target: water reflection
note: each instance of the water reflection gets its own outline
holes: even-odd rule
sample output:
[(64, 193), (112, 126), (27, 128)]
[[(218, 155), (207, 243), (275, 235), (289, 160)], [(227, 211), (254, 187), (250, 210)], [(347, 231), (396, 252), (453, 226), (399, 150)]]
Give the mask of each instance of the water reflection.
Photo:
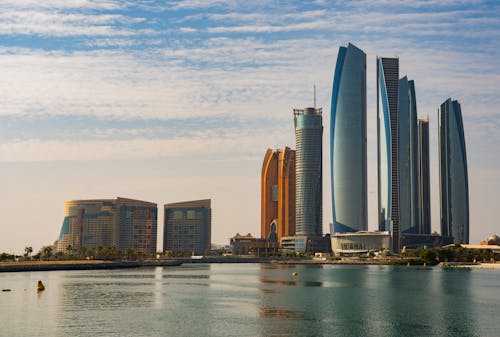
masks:
[(318, 302), (318, 298), (311, 294), (309, 289), (321, 289), (323, 282), (317, 281), (322, 267), (315, 266), (311, 267), (307, 266), (275, 265), (271, 266), (262, 264), (259, 273), (260, 302), (258, 306), (258, 314), (261, 319), (259, 335), (264, 336), (318, 336), (323, 335), (322, 324), (318, 324), (318, 320), (321, 320), (322, 315), (320, 311), (322, 306)]
[[(162, 267), (116, 271), (94, 271), (44, 272), (6, 275), (0, 273), (0, 283), (13, 290), (0, 296), (0, 335), (13, 336), (210, 336), (475, 336), (496, 336), (500, 327), (497, 318), (500, 295), (498, 284), (500, 273), (474, 270), (444, 270), (440, 268), (425, 268), (382, 266), (320, 266), (239, 264), (229, 265)], [(35, 288), (37, 279), (43, 280), (47, 290), (37, 294)]]

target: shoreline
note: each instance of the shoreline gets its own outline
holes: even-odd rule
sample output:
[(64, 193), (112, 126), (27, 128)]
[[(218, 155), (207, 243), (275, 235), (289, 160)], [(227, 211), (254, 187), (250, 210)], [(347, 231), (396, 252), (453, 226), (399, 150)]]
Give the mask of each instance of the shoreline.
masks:
[[(284, 265), (397, 265), (404, 266), (404, 264), (394, 263), (398, 260), (384, 259), (360, 259), (350, 258), (338, 260), (307, 259), (301, 258), (287, 258), (281, 259), (266, 257), (205, 257), (196, 259), (186, 258), (150, 259), (139, 261), (120, 261), (98, 260), (75, 260), (53, 261), (32, 261), (10, 262), (0, 262), (0, 273), (9, 272), (53, 271), (64, 270), (88, 270), (111, 269), (120, 269), (163, 266), (165, 267), (180, 266), (184, 264), (197, 264), (256, 263), (262, 263)], [(500, 269), (500, 263), (441, 263), (435, 266), (426, 266), (429, 267), (456, 268), (495, 269)], [(422, 265), (410, 265), (413, 267), (427, 267)]]
[(68, 261), (33, 261), (11, 262), (0, 262), (0, 273), (7, 272), (20, 272), (43, 271), (74, 270), (88, 270), (111, 269), (118, 269), (137, 268), (147, 266), (179, 266), (183, 263), (171, 260), (155, 261), (118, 261), (96, 260), (70, 260)]

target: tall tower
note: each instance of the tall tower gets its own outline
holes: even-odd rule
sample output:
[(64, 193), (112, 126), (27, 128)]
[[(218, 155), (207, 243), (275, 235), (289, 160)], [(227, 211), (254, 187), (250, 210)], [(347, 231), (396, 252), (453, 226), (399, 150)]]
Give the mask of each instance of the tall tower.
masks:
[(429, 122), (428, 118), (424, 120), (419, 118), (418, 122), (418, 178), (419, 190), (418, 194), (419, 200), (418, 204), (419, 214), (419, 234), (431, 234), (431, 223), (430, 190), (430, 183), (429, 138)]
[(296, 142), (296, 234), (310, 236), (322, 236), (322, 134), (323, 130), (322, 121), (322, 108), (317, 109), (309, 107), (304, 109), (294, 109), (294, 118)]
[(441, 215), (441, 233), (443, 237), (453, 238), (453, 243), (469, 243), (469, 200), (468, 177), (466, 149), (461, 108), (457, 100), (453, 101), (449, 97), (441, 106), (439, 113), (439, 133), (440, 179)]
[(418, 134), (417, 111), (414, 82), (405, 76), (399, 80), (399, 91), (398, 138), (398, 156), (399, 178), (400, 234), (419, 234), (418, 221), (419, 212), (418, 203)]
[(399, 186), (399, 172), (398, 157), (399, 153), (398, 144), (398, 100), (399, 78), (399, 59), (395, 58), (383, 58), (379, 57), (377, 60), (377, 117), (378, 151), (378, 206), (379, 230), (391, 232), (392, 240), (392, 251), (399, 252), (400, 227)]
[(275, 151), (268, 149), (265, 155), (262, 168), (261, 211), (261, 238), (268, 238), (271, 232), (273, 224), (276, 224), (276, 233), (279, 241), (282, 236), (293, 236), (295, 233), (295, 150), (285, 147), (284, 149)]
[(333, 83), (331, 110), (330, 131), (331, 186), (332, 198), (333, 232), (353, 232), (367, 230), (367, 164), (366, 141), (366, 54), (360, 49), (350, 43), (347, 47), (340, 47), (337, 60)]

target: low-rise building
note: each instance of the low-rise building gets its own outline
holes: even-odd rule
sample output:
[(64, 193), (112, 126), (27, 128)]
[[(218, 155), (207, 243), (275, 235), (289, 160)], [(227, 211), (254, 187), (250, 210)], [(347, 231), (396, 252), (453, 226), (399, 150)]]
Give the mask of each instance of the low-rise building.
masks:
[(233, 255), (254, 255), (258, 256), (273, 255), (278, 252), (279, 245), (277, 240), (272, 236), (269, 238), (264, 239), (260, 238), (255, 238), (249, 233), (246, 235), (242, 235), (238, 233), (230, 239), (230, 244), (233, 248), (232, 251)]
[(335, 255), (354, 255), (365, 254), (372, 251), (390, 250), (391, 246), (391, 237), (389, 232), (385, 231), (358, 231), (360, 232), (344, 233), (337, 233), (331, 234), (331, 241), (332, 249)]

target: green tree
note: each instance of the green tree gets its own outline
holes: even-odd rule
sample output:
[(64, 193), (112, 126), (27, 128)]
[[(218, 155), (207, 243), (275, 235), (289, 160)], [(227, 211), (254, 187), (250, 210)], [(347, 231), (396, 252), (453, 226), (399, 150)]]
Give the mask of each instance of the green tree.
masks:
[(73, 254), (73, 248), (71, 244), (67, 246), (66, 249), (68, 253), (69, 256), (72, 256)]
[(49, 260), (52, 255), (52, 247), (48, 246), (46, 246), (42, 248), (42, 255), (43, 259), (48, 260)]
[(33, 248), (30, 246), (26, 246), (24, 250), (25, 250), (25, 256), (30, 259), (31, 259), (31, 255), (33, 251)]

